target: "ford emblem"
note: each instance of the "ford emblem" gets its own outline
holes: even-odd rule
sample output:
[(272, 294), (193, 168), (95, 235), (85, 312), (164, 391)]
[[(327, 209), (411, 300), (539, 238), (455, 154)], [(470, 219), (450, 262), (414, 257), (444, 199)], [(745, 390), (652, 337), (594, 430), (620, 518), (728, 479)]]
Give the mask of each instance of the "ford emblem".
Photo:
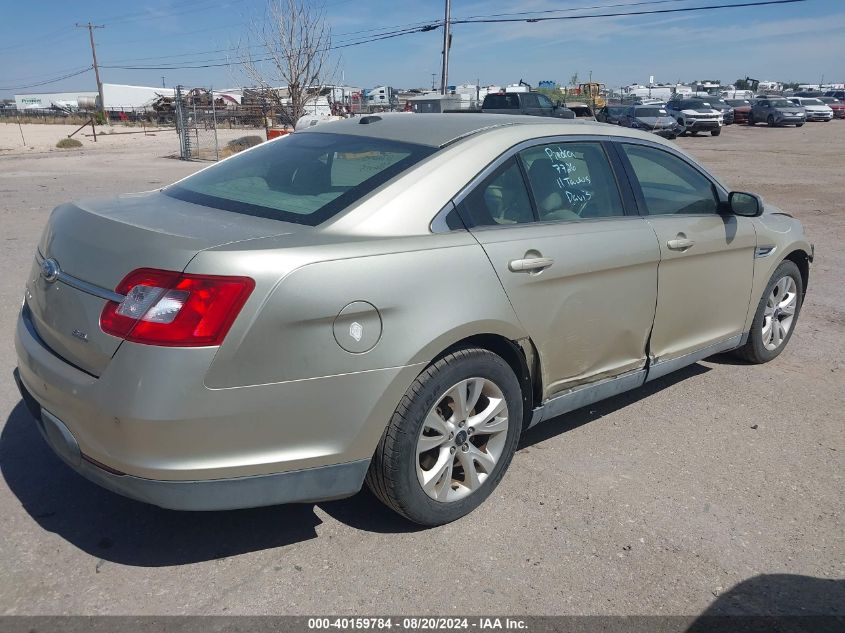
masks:
[(41, 275), (46, 282), (51, 283), (56, 281), (60, 274), (61, 270), (58, 263), (55, 259), (51, 258), (43, 261), (41, 265)]

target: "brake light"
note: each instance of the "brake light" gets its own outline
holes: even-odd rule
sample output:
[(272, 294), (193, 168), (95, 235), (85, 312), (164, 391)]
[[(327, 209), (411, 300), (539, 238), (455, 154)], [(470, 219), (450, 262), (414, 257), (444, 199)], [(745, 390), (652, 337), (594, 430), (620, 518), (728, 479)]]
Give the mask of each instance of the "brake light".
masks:
[(115, 291), (126, 296), (122, 302), (109, 301), (101, 312), (100, 325), (104, 332), (133, 342), (164, 346), (215, 346), (221, 344), (230, 327), (254, 288), (255, 284), (252, 278), (186, 274), (154, 269), (139, 269), (126, 276)]

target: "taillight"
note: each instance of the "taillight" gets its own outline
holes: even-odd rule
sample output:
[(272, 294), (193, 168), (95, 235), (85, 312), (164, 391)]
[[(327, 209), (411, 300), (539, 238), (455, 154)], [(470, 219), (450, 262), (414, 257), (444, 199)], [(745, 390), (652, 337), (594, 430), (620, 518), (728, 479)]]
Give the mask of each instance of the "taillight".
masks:
[(115, 291), (126, 296), (122, 302), (108, 302), (101, 313), (100, 326), (104, 332), (133, 342), (165, 346), (219, 346), (255, 286), (252, 278), (187, 274), (153, 269), (139, 269), (126, 276)]

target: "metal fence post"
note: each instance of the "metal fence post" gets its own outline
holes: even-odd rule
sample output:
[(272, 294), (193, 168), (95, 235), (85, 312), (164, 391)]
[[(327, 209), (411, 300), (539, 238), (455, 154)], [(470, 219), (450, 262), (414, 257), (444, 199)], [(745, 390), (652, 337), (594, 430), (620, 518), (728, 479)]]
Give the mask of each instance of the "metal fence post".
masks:
[(217, 132), (217, 126), (216, 109), (214, 95), (212, 86), (209, 90), (211, 98), (212, 113), (213, 123), (214, 143), (215, 153), (215, 160), (219, 162), (219, 150)]

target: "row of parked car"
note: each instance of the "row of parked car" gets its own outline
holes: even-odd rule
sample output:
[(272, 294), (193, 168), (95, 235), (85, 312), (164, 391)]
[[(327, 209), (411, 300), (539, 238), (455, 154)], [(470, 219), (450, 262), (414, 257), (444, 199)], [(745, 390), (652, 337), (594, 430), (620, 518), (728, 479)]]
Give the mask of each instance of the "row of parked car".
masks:
[(785, 97), (766, 95), (761, 95), (753, 99), (724, 99), (720, 97), (678, 97), (665, 102), (607, 105), (595, 113), (598, 121), (650, 131), (661, 136), (672, 139), (688, 134), (708, 133), (719, 137), (723, 126), (735, 123), (746, 123), (750, 125), (765, 123), (771, 126), (794, 125), (800, 128), (806, 121), (829, 121), (835, 118), (845, 118), (845, 103), (833, 96), (808, 97), (804, 96)]

